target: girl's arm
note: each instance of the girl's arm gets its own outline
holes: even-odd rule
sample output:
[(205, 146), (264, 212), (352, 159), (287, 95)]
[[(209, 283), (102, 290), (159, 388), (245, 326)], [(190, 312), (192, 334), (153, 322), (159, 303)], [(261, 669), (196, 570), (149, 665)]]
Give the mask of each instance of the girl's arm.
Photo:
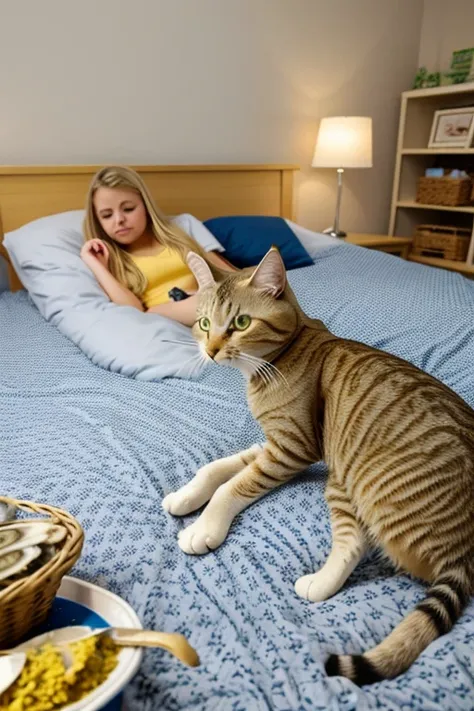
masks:
[(212, 251), (206, 253), (206, 255), (210, 262), (211, 262), (220, 268), (225, 271), (237, 271), (239, 270), (235, 267), (217, 252)]
[[(83, 260), (91, 270), (100, 285), (111, 301), (119, 305), (131, 306), (143, 312), (148, 311), (152, 313), (157, 313), (190, 327), (194, 324), (196, 318), (197, 294), (194, 294), (187, 299), (177, 302), (171, 301), (146, 309), (138, 298), (132, 292), (117, 281), (107, 268), (108, 254), (106, 247), (100, 240), (91, 240), (86, 243), (81, 251), (81, 256)], [(237, 271), (237, 269), (226, 260), (214, 252), (208, 252), (207, 256), (211, 262), (225, 271)]]
[(85, 243), (81, 251), (81, 257), (92, 272), (100, 285), (111, 301), (118, 305), (131, 306), (143, 312), (145, 310), (143, 305), (136, 295), (117, 281), (109, 271), (107, 266), (109, 257), (107, 247), (101, 240), (94, 239)]
[(149, 308), (147, 312), (156, 313), (174, 320), (186, 326), (192, 327), (196, 319), (196, 314), (198, 294), (196, 293), (186, 299), (177, 302), (171, 301), (154, 306)]
[(145, 309), (142, 303), (136, 295), (117, 281), (104, 265), (97, 262), (88, 265), (100, 285), (111, 301), (118, 305), (127, 306), (131, 306), (143, 312)]

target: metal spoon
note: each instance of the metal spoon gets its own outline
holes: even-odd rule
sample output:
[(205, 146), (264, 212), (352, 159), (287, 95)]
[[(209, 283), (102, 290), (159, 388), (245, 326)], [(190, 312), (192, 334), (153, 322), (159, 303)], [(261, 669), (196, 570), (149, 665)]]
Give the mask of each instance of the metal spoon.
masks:
[(26, 661), (26, 650), (38, 647), (48, 643), (60, 648), (66, 669), (72, 664), (72, 655), (67, 646), (74, 642), (98, 635), (109, 635), (117, 646), (130, 647), (153, 647), (165, 649), (185, 664), (194, 667), (199, 665), (200, 661), (197, 653), (189, 644), (183, 635), (176, 633), (168, 633), (132, 628), (116, 628), (112, 627), (95, 629), (85, 626), (71, 626), (54, 630), (38, 636), (10, 650), (0, 650), (0, 695), (14, 683), (20, 674)]
[(186, 665), (194, 667), (198, 666), (200, 662), (198, 655), (183, 635), (176, 633), (167, 633), (150, 630), (131, 628), (120, 628), (114, 627), (94, 629), (86, 627), (66, 628), (71, 630), (71, 635), (53, 643), (61, 647), (69, 645), (73, 641), (82, 640), (93, 636), (106, 635), (110, 637), (117, 646), (132, 647), (149, 647), (162, 648), (167, 650)]
[(14, 653), (0, 659), (0, 696), (14, 683), (20, 674), (26, 662), (26, 653)]

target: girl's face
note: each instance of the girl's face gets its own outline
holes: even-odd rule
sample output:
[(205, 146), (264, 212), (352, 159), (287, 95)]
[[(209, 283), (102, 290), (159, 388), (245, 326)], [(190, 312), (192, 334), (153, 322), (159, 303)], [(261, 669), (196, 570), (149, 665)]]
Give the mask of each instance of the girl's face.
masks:
[(93, 197), (94, 209), (100, 224), (107, 236), (124, 247), (131, 245), (145, 233), (147, 226), (147, 212), (141, 196), (133, 190), (118, 188), (99, 187)]

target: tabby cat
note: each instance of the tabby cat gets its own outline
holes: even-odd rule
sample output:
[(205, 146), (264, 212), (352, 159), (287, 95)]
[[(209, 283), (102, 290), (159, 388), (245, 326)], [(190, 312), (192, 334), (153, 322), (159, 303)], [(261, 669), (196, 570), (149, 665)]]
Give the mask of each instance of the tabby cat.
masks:
[(205, 261), (192, 252), (187, 260), (197, 279), (200, 292), (197, 320), (192, 331), (205, 357), (223, 365), (235, 366), (247, 375), (249, 407), (265, 433), (266, 443), (204, 466), (188, 484), (165, 498), (162, 506), (173, 515), (186, 515), (210, 501), (199, 518), (179, 534), (179, 547), (188, 554), (202, 554), (221, 545), (235, 516), (257, 499), (323, 458), (330, 469), (325, 494), (330, 512), (333, 543), (329, 557), (319, 572), (299, 578), (295, 585), (296, 594), (310, 601), (322, 601), (338, 592), (361, 559), (368, 545), (380, 547), (396, 567), (430, 583), (425, 598), (381, 643), (361, 656), (331, 656), (325, 665), (328, 675), (345, 675), (360, 686), (403, 673), (432, 641), (451, 630), (474, 592), (474, 411), (450, 389), (408, 362), (360, 343), (336, 337), (320, 322), (304, 315), (286, 281), (285, 267), (277, 249), (271, 249), (255, 270), (233, 273), (217, 285)]

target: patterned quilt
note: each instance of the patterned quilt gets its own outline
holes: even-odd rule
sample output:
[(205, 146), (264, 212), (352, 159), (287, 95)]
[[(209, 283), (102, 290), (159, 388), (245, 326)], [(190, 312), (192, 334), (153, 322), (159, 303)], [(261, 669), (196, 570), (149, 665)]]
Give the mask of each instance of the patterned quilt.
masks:
[[(299, 576), (317, 570), (331, 548), (328, 514), (324, 500), (325, 468), (317, 464), (293, 482), (263, 498), (237, 518), (224, 545), (214, 553), (192, 558), (179, 551), (176, 540), (179, 529), (195, 518), (173, 519), (160, 508), (163, 496), (183, 484), (201, 464), (247, 447), (263, 436), (247, 410), (241, 374), (215, 366), (195, 382), (175, 379), (144, 383), (100, 369), (58, 331), (44, 321), (24, 293), (0, 295), (0, 492), (63, 506), (77, 516), (86, 530), (86, 544), (73, 574), (117, 592), (131, 603), (146, 626), (185, 633), (201, 656), (202, 666), (190, 670), (162, 651), (148, 650), (140, 671), (126, 692), (129, 711), (291, 711), (390, 709), (434, 711), (471, 711), (474, 707), (474, 607), (472, 603), (453, 631), (430, 646), (408, 672), (396, 679), (360, 689), (344, 678), (326, 678), (323, 663), (330, 652), (358, 653), (378, 643), (423, 596), (423, 586), (406, 575), (395, 576), (389, 565), (370, 553), (335, 597), (321, 604), (310, 604), (296, 597), (292, 585)], [(289, 273), (290, 281), (303, 307), (312, 316), (321, 318), (334, 333), (361, 340), (404, 357), (440, 378), (474, 406), (474, 283), (450, 273), (404, 262), (395, 257), (344, 244), (321, 253), (314, 266)]]

